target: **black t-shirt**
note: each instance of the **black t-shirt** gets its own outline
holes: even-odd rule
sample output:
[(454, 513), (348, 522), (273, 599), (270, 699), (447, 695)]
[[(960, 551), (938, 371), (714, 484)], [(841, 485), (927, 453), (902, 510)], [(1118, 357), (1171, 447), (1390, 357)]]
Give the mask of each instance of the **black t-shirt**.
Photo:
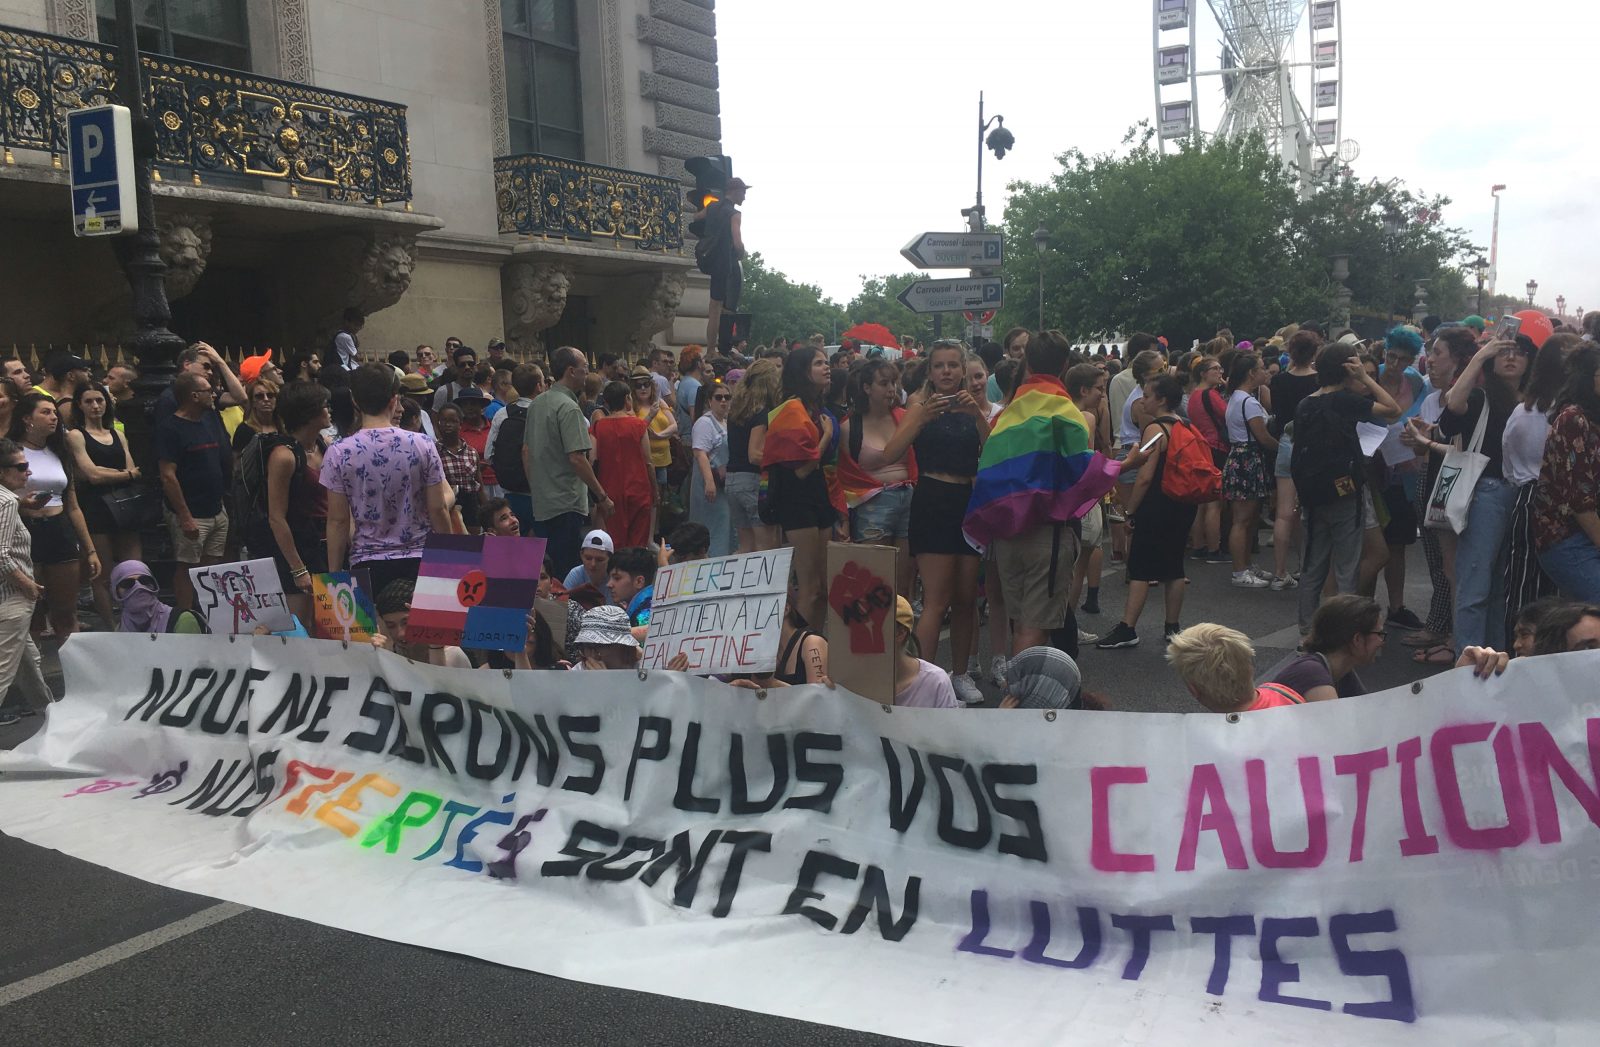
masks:
[(1344, 388), (1328, 393), (1306, 397), (1300, 401), (1295, 415), (1291, 474), (1301, 501), (1310, 506), (1323, 505), (1360, 490), (1364, 479), (1364, 460), (1356, 427), (1357, 422), (1371, 421), (1374, 401)]
[[(1497, 478), (1502, 478), (1502, 438), (1509, 416), (1517, 403), (1511, 398), (1503, 411), (1491, 406), (1480, 451), (1490, 460), (1482, 475)], [(1481, 387), (1470, 392), (1466, 413), (1457, 416), (1446, 407), (1439, 418), (1439, 427), (1447, 441), (1459, 434), (1462, 438), (1462, 449), (1468, 448), (1486, 399), (1486, 393)]]
[(759, 463), (752, 463), (749, 458), (749, 443), (752, 431), (758, 425), (766, 425), (766, 415), (758, 411), (745, 423), (729, 423), (728, 430), (729, 462), (725, 470), (730, 474), (737, 473), (760, 473)]
[(1285, 426), (1296, 417), (1297, 408), (1303, 399), (1316, 392), (1320, 385), (1320, 380), (1316, 374), (1300, 376), (1282, 371), (1271, 379), (1269, 386), (1273, 410), (1269, 431), (1273, 436), (1281, 436)]
[(730, 200), (720, 200), (708, 209), (700, 239), (696, 245), (696, 259), (701, 270), (709, 274), (731, 267), (734, 257), (734, 249), (731, 226), (736, 207)]
[(219, 415), (215, 411), (204, 414), (199, 420), (190, 420), (174, 413), (160, 420), (156, 427), (155, 440), (158, 461), (175, 463), (177, 479), (191, 515), (197, 518), (212, 517), (221, 513), (231, 464), (231, 448)]

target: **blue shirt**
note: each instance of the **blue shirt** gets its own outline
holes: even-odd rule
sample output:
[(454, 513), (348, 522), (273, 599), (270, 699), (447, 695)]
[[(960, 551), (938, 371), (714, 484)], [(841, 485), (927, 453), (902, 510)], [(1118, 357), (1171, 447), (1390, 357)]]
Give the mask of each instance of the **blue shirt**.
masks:
[(651, 604), (653, 597), (653, 584), (639, 591), (629, 603), (627, 610), (631, 626), (647, 626), (651, 619)]

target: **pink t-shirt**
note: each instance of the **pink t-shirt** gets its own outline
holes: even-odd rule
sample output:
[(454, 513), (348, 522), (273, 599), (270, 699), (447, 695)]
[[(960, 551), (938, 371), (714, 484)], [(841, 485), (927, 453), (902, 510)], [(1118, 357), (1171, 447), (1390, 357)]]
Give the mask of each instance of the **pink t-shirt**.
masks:
[(431, 530), (426, 503), (426, 489), (445, 480), (442, 463), (432, 438), (395, 427), (362, 430), (333, 444), (325, 453), (319, 479), (326, 489), (343, 494), (349, 501), (353, 527), (349, 559), (351, 563), (420, 557)]
[(1295, 692), (1280, 684), (1270, 684), (1257, 687), (1255, 700), (1241, 711), (1248, 711), (1304, 704), (1304, 699)]
[(894, 705), (905, 707), (938, 708), (957, 708), (960, 704), (957, 699), (948, 673), (932, 663), (919, 659), (919, 673), (902, 689), (895, 696)]

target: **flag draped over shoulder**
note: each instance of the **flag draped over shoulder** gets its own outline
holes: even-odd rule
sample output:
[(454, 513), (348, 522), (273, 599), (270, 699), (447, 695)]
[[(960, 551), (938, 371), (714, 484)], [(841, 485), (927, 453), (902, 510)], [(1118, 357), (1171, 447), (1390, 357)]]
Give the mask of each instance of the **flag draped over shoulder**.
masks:
[(818, 461), (820, 453), (821, 434), (817, 425), (800, 398), (790, 397), (769, 412), (761, 466), (784, 465), (797, 465)]
[(1035, 375), (1022, 384), (993, 424), (982, 453), (963, 529), (969, 542), (980, 549), (1045, 524), (1067, 522), (1083, 516), (1115, 484), (1121, 466), (1094, 451), (1085, 420), (1058, 379)]
[[(849, 509), (857, 508), (885, 489), (883, 484), (864, 469), (851, 453), (843, 438), (841, 429), (840, 445), (838, 457), (838, 478), (845, 506)], [(903, 458), (908, 474), (908, 482), (914, 484), (918, 476), (914, 450), (908, 449)], [(894, 408), (891, 415), (898, 426), (905, 414), (904, 409)]]

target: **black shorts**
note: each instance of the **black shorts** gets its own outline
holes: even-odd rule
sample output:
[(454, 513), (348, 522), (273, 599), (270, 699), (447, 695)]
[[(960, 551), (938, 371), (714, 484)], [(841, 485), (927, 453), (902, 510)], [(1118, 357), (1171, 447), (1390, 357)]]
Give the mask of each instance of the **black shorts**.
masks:
[(838, 517), (829, 498), (826, 481), (820, 466), (804, 477), (800, 477), (789, 467), (779, 465), (768, 469), (768, 501), (770, 521), (786, 532), (816, 528), (830, 531)]
[(916, 481), (910, 508), (908, 534), (909, 549), (912, 555), (964, 555), (977, 556), (978, 552), (966, 540), (962, 528), (972, 492), (972, 482), (955, 483), (923, 476)]
[(731, 260), (728, 264), (716, 266), (707, 274), (710, 278), (709, 298), (720, 303), (729, 311), (736, 311), (742, 292), (742, 264), (737, 260)]
[(1418, 541), (1418, 518), (1415, 504), (1409, 499), (1403, 486), (1399, 484), (1392, 484), (1381, 491), (1389, 519), (1383, 530), (1386, 546), (1410, 546)]
[(420, 567), (420, 558), (371, 560), (351, 565), (352, 572), (366, 571), (371, 584), (370, 594), (376, 603), (385, 587), (393, 581), (403, 580), (415, 583)]
[(47, 566), (73, 563), (79, 560), (82, 548), (66, 511), (53, 516), (24, 518), (24, 523), (31, 537), (33, 562), (38, 565)]
[(1147, 492), (1144, 500), (1134, 514), (1126, 567), (1126, 580), (1146, 582), (1174, 582), (1185, 578), (1184, 555), (1188, 537), (1197, 513), (1197, 505), (1178, 503), (1152, 492)]
[[(252, 526), (249, 533), (248, 546), (252, 556), (270, 555), (276, 568), (283, 591), (291, 595), (299, 591), (293, 573), (293, 568), (282, 552), (269, 524), (263, 521)], [(322, 574), (328, 571), (326, 540), (324, 536), (307, 532), (292, 535), (304, 566), (311, 574)]]

